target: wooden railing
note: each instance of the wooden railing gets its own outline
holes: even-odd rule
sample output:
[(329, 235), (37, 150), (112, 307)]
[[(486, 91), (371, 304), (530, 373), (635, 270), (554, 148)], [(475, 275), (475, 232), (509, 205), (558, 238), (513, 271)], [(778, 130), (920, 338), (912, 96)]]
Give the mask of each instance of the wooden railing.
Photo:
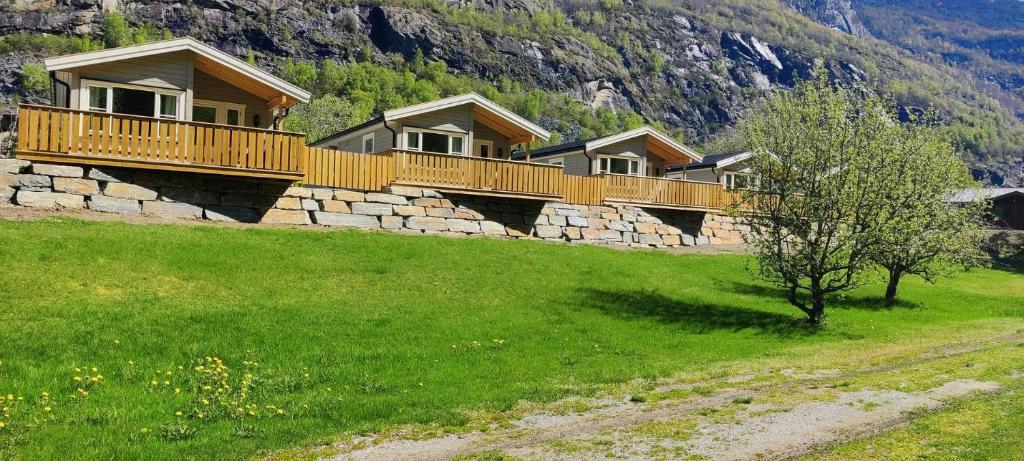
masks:
[(388, 152), (377, 154), (365, 154), (312, 147), (308, 147), (305, 154), (306, 158), (307, 171), (303, 180), (305, 184), (357, 190), (378, 191), (389, 185), (395, 181), (395, 168), (394, 157)]
[(410, 185), (421, 185), (470, 192), (499, 192), (509, 195), (561, 198), (565, 179), (562, 168), (558, 166), (532, 163), (441, 154), (401, 151), (393, 151), (396, 175), (395, 182)]
[(725, 190), (721, 184), (657, 178), (609, 174), (599, 175), (604, 185), (603, 196), (605, 201), (648, 205), (716, 209), (722, 209), (737, 203), (739, 198), (737, 194)]
[(21, 158), (33, 160), (81, 163), (279, 179), (299, 179), (305, 174), (304, 135), (295, 133), (193, 122), (121, 115), (41, 106), (22, 105), (19, 110), (17, 155)]

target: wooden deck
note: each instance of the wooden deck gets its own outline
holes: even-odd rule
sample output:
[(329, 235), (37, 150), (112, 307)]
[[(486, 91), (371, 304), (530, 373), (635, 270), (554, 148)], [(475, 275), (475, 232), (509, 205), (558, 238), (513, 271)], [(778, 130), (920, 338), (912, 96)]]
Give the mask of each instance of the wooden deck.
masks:
[(22, 105), (19, 110), (17, 157), (28, 160), (174, 171), (296, 181), (305, 177), (304, 134), (230, 126), (131, 116), (40, 106)]
[(633, 205), (643, 207), (706, 211), (722, 210), (738, 202), (739, 195), (712, 183), (606, 174), (587, 176), (566, 175), (561, 166), (526, 162), (396, 150), (372, 154), (363, 154), (308, 147), (302, 134), (212, 124), (119, 115), (41, 106), (22, 105), (19, 114), (17, 156), (27, 160), (213, 174), (300, 182), (311, 185), (369, 191), (379, 191), (391, 185), (419, 186), (453, 193), (563, 202), (588, 205)]

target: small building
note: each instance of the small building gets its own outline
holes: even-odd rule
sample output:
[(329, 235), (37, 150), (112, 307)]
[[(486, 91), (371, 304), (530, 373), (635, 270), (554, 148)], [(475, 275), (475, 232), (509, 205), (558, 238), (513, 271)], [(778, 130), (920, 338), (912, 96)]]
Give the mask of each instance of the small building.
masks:
[(1024, 230), (1024, 188), (985, 188), (981, 189), (970, 189), (959, 191), (951, 201), (955, 203), (964, 203), (979, 199), (984, 199), (991, 202), (992, 224), (996, 228), (1007, 229)]
[(745, 189), (754, 187), (755, 181), (749, 162), (754, 157), (752, 152), (708, 155), (698, 162), (669, 167), (665, 177), (700, 182), (707, 182), (718, 183), (727, 189)]
[(549, 138), (550, 132), (474, 92), (425, 103), (385, 111), (379, 116), (316, 142), (312, 146), (350, 152), (367, 153), (396, 150), (457, 155), (484, 158), (509, 159), (515, 146)]
[[(702, 161), (702, 157), (694, 151), (651, 127), (644, 126), (636, 129), (609, 136), (577, 141), (538, 149), (530, 155), (530, 161), (563, 166), (566, 174), (581, 176), (600, 174), (615, 174), (652, 177), (664, 177), (671, 167)], [(526, 159), (526, 153), (519, 153), (516, 159)]]
[(289, 107), (309, 99), (309, 93), (256, 67), (194, 39), (187, 37), (151, 43), (55, 57), (44, 61), (54, 80), (54, 106), (72, 109), (169, 120), (190, 121), (256, 128), (279, 128), (279, 122)]

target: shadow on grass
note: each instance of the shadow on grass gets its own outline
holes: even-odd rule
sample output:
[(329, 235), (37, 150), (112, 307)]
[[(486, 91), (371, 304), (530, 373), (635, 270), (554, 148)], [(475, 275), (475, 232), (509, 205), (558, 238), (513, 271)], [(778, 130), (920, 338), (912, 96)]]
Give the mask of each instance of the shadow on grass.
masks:
[(653, 319), (663, 323), (675, 325), (684, 330), (695, 333), (707, 333), (715, 331), (738, 331), (748, 329), (764, 334), (768, 334), (783, 337), (806, 336), (816, 334), (819, 329), (809, 325), (802, 317), (749, 309), (741, 307), (721, 304), (702, 304), (671, 298), (656, 292), (647, 290), (615, 291), (588, 288), (580, 290), (586, 305), (597, 309), (608, 315), (626, 319)]
[[(852, 297), (836, 295), (827, 298), (827, 309), (855, 309), (873, 311), (882, 311), (898, 309), (915, 309), (921, 307), (918, 303), (898, 299), (892, 304), (887, 304), (883, 296)], [(788, 293), (786, 289), (771, 286), (740, 282), (729, 282), (721, 288), (731, 293), (772, 298), (787, 302)]]

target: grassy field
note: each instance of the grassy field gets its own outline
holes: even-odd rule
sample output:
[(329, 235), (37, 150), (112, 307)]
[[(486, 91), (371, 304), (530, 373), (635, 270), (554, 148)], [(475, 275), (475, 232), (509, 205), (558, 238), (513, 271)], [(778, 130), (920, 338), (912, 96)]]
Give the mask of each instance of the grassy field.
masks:
[(893, 309), (880, 308), (881, 283), (865, 287), (835, 302), (824, 330), (808, 330), (775, 289), (749, 279), (744, 256), (681, 255), (526, 242), (403, 236), (378, 233), (216, 228), (89, 222), (66, 220), (0, 222), (0, 396), (7, 400), (0, 430), (0, 459), (44, 459), (72, 455), (77, 458), (245, 458), (412, 422), (464, 429), (471, 411), (504, 411), (522, 400), (545, 402), (573, 394), (589, 395), (610, 384), (661, 377), (730, 361), (783, 357), (795, 350), (880, 345), (915, 335), (965, 331), (994, 319), (1024, 316), (1024, 276), (1010, 271), (977, 270), (932, 286), (909, 280), (900, 292), (906, 303)]

